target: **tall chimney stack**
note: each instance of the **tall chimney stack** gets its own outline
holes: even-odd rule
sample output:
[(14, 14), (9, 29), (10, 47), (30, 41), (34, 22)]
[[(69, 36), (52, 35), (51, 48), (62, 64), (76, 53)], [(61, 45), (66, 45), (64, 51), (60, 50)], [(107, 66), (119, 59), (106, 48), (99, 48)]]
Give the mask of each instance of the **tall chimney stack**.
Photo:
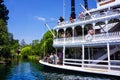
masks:
[(84, 0), (84, 5), (85, 9), (88, 9), (88, 0)]
[(76, 18), (75, 9), (75, 0), (71, 0), (71, 15), (72, 19), (75, 19)]

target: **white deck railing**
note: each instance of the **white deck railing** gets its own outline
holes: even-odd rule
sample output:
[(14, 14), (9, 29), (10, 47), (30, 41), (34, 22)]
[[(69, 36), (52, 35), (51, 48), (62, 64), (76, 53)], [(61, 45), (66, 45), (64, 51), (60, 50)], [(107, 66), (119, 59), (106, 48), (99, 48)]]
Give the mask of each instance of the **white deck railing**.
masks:
[(94, 35), (93, 40), (94, 41), (109, 41), (120, 40), (120, 32), (113, 32), (109, 33), (105, 33)]
[[(82, 59), (64, 59), (64, 64), (66, 65), (79, 66), (77, 65), (82, 66), (82, 65), (85, 67), (83, 68), (91, 67), (89, 68), (103, 69), (108, 69), (108, 67), (112, 68), (111, 69), (111, 70), (115, 70), (120, 71), (120, 64), (117, 63), (120, 61), (120, 60), (110, 60), (110, 63), (111, 62), (115, 62), (113, 63), (115, 64), (111, 63), (109, 67), (108, 65), (107, 64), (109, 61), (105, 60), (84, 60), (84, 64), (83, 65), (82, 63)], [(95, 62), (97, 62), (106, 63), (104, 64), (95, 64)]]
[(57, 45), (64, 44), (68, 44), (81, 43), (95, 43), (100, 42), (98, 43), (107, 42), (118, 42), (119, 41), (120, 43), (120, 32), (110, 32), (112, 33), (108, 33), (96, 34), (92, 36), (91, 35), (92, 39), (90, 41), (86, 40), (85, 35), (83, 39), (83, 36), (74, 37), (64, 38), (60, 38), (54, 39), (53, 44)]
[[(120, 14), (120, 10), (112, 10), (107, 12), (101, 13), (97, 13), (93, 14), (90, 16), (85, 16), (81, 18), (80, 18), (74, 22), (76, 22), (88, 20), (95, 18), (96, 19), (97, 18), (109, 16), (118, 14), (119, 15)], [(68, 24), (72, 22), (69, 21), (63, 21), (65, 22), (61, 22), (56, 25), (60, 27), (62, 25)]]

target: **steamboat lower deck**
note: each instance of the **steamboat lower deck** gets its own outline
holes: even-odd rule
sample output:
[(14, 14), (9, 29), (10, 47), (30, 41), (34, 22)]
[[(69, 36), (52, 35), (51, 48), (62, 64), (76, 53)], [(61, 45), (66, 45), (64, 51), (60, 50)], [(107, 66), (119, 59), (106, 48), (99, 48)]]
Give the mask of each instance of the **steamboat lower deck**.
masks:
[(117, 71), (113, 70), (103, 69), (105, 68), (100, 69), (93, 67), (86, 67), (88, 66), (84, 67), (80, 67), (74, 66), (64, 65), (52, 64), (45, 62), (41, 60), (38, 62), (41, 63), (43, 65), (50, 67), (61, 69), (69, 70), (82, 72), (93, 73), (98, 74), (109, 75), (114, 76), (118, 76), (119, 78), (120, 74), (120, 71), (115, 70)]

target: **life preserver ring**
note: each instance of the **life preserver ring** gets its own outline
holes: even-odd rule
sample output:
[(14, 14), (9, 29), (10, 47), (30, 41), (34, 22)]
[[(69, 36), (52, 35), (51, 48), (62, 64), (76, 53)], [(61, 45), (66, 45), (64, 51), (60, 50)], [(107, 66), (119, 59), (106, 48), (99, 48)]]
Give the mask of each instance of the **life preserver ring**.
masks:
[(87, 41), (91, 41), (93, 38), (94, 37), (90, 34), (87, 34), (85, 37), (86, 42)]

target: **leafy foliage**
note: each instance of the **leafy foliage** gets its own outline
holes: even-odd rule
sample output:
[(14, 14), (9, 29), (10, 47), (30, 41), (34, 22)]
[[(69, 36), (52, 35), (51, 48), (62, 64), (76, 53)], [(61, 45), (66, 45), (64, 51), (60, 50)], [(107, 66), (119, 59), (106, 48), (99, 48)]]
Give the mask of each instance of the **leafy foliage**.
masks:
[(53, 47), (53, 36), (50, 31), (47, 31), (44, 35), (42, 39), (40, 41), (38, 40), (33, 40), (31, 44), (31, 45), (23, 47), (21, 51), (21, 54), (24, 56), (22, 57), (27, 57), (31, 55), (36, 55), (41, 57), (42, 58), (46, 53), (50, 53), (49, 54), (55, 50)]
[(32, 43), (32, 48), (34, 55), (40, 55), (40, 45), (39, 40), (33, 40)]
[(41, 50), (41, 54), (43, 57), (46, 53), (50, 53), (49, 54), (55, 50), (53, 46), (53, 36), (50, 31), (47, 31), (44, 35), (40, 42)]
[(1, 18), (0, 20), (0, 45), (3, 45), (8, 44), (8, 32), (7, 27), (5, 23)]
[(0, 50), (1, 56), (3, 56), (5, 58), (7, 58), (11, 56), (10, 51), (10, 47), (5, 45), (5, 46), (2, 47), (1, 52)]
[(27, 46), (23, 48), (22, 47), (21, 54), (25, 59), (26, 57), (27, 59), (28, 55), (32, 55), (33, 51), (32, 53), (32, 49), (31, 46)]
[(4, 4), (4, 0), (0, 0), (0, 56), (5, 57), (3, 58), (7, 58), (11, 56), (11, 52), (14, 53), (15, 53), (15, 49), (19, 46), (18, 40), (14, 40), (13, 38), (13, 34), (8, 32), (7, 25), (7, 20), (9, 19), (8, 14), (9, 12)]
[(19, 41), (14, 39), (13, 36), (12, 32), (11, 34), (10, 32), (8, 36), (9, 40), (10, 51), (12, 55), (16, 55), (16, 51), (19, 47)]
[(4, 0), (0, 0), (0, 19), (2, 19), (6, 24), (8, 19), (9, 19), (8, 15), (9, 11), (3, 3), (4, 3)]
[(26, 45), (26, 41), (25, 43), (24, 39), (22, 39), (20, 45), (22, 46), (20, 47), (25, 47)]

